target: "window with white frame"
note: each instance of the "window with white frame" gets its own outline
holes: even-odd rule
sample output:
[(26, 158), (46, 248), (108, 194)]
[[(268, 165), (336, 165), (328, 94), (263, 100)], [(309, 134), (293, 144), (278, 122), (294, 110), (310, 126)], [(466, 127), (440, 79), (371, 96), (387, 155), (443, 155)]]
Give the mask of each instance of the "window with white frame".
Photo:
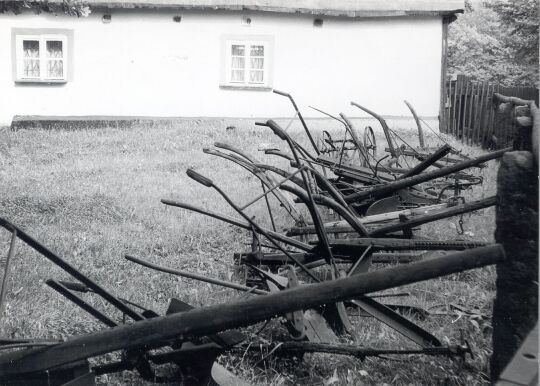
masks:
[(226, 74), (226, 84), (230, 86), (261, 87), (269, 87), (269, 45), (267, 41), (243, 40), (229, 40), (226, 44), (226, 54), (225, 56), (226, 66), (225, 70)]
[(50, 82), (63, 82), (67, 81), (68, 62), (67, 58), (68, 51), (67, 36), (59, 34), (43, 34), (29, 35), (17, 34), (15, 38), (16, 81), (23, 81)]

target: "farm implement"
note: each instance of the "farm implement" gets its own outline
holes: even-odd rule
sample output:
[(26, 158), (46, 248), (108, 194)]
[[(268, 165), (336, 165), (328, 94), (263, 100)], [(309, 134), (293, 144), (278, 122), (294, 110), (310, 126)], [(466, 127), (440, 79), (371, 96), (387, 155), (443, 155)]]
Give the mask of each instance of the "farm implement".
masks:
[[(212, 380), (222, 384), (244, 384), (214, 361), (220, 354), (239, 345), (245, 338), (237, 329), (282, 315), (295, 314), (304, 309), (313, 309), (338, 302), (364, 301), (370, 293), (501, 262), (505, 254), (499, 245), (484, 246), (456, 253), (440, 258), (373, 272), (363, 273), (310, 285), (291, 285), (286, 289), (269, 293), (262, 291), (248, 299), (195, 309), (182, 301), (172, 298), (166, 315), (161, 315), (112, 294), (18, 227), (1, 218), (0, 225), (12, 233), (12, 241), (8, 254), (13, 257), (16, 241), (20, 240), (72, 276), (77, 282), (65, 282), (48, 279), (47, 284), (105, 325), (105, 329), (96, 332), (70, 337), (64, 340), (20, 339), (16, 341), (5, 339), (1, 341), (0, 368), (0, 380), (7, 385), (92, 385), (96, 375), (134, 369), (144, 379), (160, 383), (174, 380), (193, 385), (206, 384)], [(437, 340), (426, 341), (418, 350), (380, 350), (329, 342), (316, 343), (303, 339), (286, 342), (278, 348), (280, 352), (323, 352), (347, 355), (361, 358), (391, 354), (414, 354), (462, 356), (471, 350), (465, 345), (444, 346)], [(76, 293), (91, 293), (102, 298), (133, 321), (124, 323), (112, 319), (88, 304)], [(120, 359), (106, 363), (90, 364), (87, 359), (120, 350)], [(175, 372), (171, 375), (158, 375), (157, 368), (164, 364), (174, 364)], [(292, 320), (298, 322), (299, 316), (291, 316)]]
[[(149, 269), (242, 292), (242, 299), (196, 308), (182, 300), (183, 294), (173, 294), (164, 315), (112, 293), (13, 223), (0, 217), (0, 226), (11, 233), (0, 297), (0, 312), (5, 303), (10, 268), (18, 242), (22, 242), (63, 270), (72, 279), (45, 278), (49, 287), (102, 325), (101, 330), (62, 339), (12, 338), (0, 339), (0, 383), (8, 385), (94, 385), (96, 376), (129, 370), (137, 373), (143, 380), (159, 383), (240, 385), (246, 384), (217, 361), (222, 354), (266, 349), (267, 356), (302, 356), (307, 353), (328, 353), (362, 359), (392, 355), (436, 355), (464, 358), (473, 352), (465, 338), (456, 344), (450, 344), (426, 329), (421, 322), (431, 316), (430, 311), (408, 304), (395, 304), (389, 300), (412, 296), (407, 292), (387, 292), (398, 287), (503, 262), (505, 256), (501, 245), (463, 239), (443, 240), (419, 236), (417, 230), (423, 225), (484, 209), (496, 205), (496, 196), (467, 201), (465, 195), (469, 188), (482, 183), (482, 178), (470, 171), (502, 156), (509, 148), (476, 157), (465, 156), (445, 142), (432, 149), (426, 146), (420, 121), (412, 106), (407, 102), (419, 129), (419, 148), (410, 146), (376, 113), (354, 102), (354, 106), (373, 116), (382, 126), (389, 155), (379, 157), (373, 128), (367, 126), (362, 139), (358, 136), (351, 120), (343, 114), (336, 116), (314, 108), (344, 125), (344, 137), (336, 140), (325, 130), (318, 144), (292, 96), (286, 92), (273, 91), (290, 100), (304, 130), (309, 150), (272, 119), (256, 124), (260, 130), (271, 130), (284, 146), (265, 150), (263, 158), (230, 144), (217, 142), (203, 153), (233, 163), (255, 178), (263, 191), (239, 204), (220, 184), (191, 167), (185, 172), (189, 178), (217, 194), (235, 215), (224, 214), (190, 202), (162, 198), (163, 205), (199, 213), (245, 230), (251, 239), (250, 250), (234, 251), (232, 259), (243, 278), (225, 280), (154, 263), (131, 252), (124, 256), (127, 261)], [(363, 316), (393, 332), (385, 343), (396, 347), (385, 348), (367, 347), (357, 327)], [(285, 328), (269, 342), (248, 334), (250, 325), (278, 320)], [(252, 216), (248, 210), (263, 198), (267, 221)], [(100, 307), (89, 301), (90, 296), (100, 298)], [(414, 348), (403, 348), (402, 341), (412, 344)]]

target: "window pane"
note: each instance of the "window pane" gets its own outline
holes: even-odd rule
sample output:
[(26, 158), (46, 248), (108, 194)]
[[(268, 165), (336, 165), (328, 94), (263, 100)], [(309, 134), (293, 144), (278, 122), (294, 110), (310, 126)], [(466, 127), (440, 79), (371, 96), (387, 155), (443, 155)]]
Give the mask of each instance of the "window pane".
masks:
[(232, 45), (231, 48), (231, 54), (234, 56), (245, 56), (245, 46), (243, 45)]
[(24, 77), (39, 77), (40, 75), (40, 63), (39, 59), (24, 59), (23, 64), (23, 71)]
[(264, 76), (264, 72), (260, 70), (253, 70), (251, 71), (250, 72), (250, 83), (263, 83)]
[(264, 67), (264, 58), (251, 58), (250, 60), (250, 64), (252, 69), (263, 69)]
[(46, 44), (46, 48), (47, 52), (46, 53), (48, 58), (62, 58), (63, 56), (63, 42), (61, 41), (47, 41)]
[(232, 69), (244, 69), (245, 67), (245, 58), (243, 57), (232, 57), (232, 61), (231, 66)]
[(48, 60), (47, 67), (47, 77), (54, 78), (63, 78), (63, 60)]
[(251, 46), (250, 56), (264, 56), (264, 46), (260, 45), (253, 45), (255, 46)]
[(24, 40), (23, 43), (23, 47), (24, 57), (27, 58), (39, 58), (39, 41), (35, 40)]
[(232, 70), (231, 73), (231, 82), (244, 82), (244, 71), (242, 70)]

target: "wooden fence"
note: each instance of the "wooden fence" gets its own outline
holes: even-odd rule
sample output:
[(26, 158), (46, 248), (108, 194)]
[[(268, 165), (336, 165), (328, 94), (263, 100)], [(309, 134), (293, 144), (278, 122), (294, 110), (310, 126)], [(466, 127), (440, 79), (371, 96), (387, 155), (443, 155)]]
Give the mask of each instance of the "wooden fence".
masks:
[(507, 87), (487, 82), (476, 81), (466, 76), (458, 75), (456, 80), (446, 81), (444, 107), (441, 115), (440, 126), (440, 131), (451, 135), (470, 145), (479, 145), (485, 148), (497, 149), (512, 145), (514, 124), (511, 116), (505, 111), (499, 111), (495, 109), (492, 101), (494, 92), (508, 96), (512, 96), (527, 100), (535, 100), (538, 106), (538, 88), (532, 87)]

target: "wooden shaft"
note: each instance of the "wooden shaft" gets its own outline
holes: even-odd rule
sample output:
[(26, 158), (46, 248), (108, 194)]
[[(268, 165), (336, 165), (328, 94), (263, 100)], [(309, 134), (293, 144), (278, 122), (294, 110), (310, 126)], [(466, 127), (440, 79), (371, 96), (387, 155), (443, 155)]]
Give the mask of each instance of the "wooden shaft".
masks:
[(154, 346), (161, 341), (165, 345), (168, 340), (208, 335), (229, 329), (253, 324), (289, 312), (355, 298), (366, 294), (485, 266), (502, 262), (506, 258), (501, 245), (494, 245), (451, 254), (440, 258), (353, 276), (323, 283), (307, 285), (264, 296), (259, 296), (244, 300), (196, 309), (189, 311), (151, 319), (97, 332), (73, 337), (53, 347), (12, 352), (0, 356), (0, 379), (7, 379), (18, 374), (41, 371), (67, 363), (122, 349), (140, 348), (146, 345)]
[(7, 257), (6, 258), (4, 276), (2, 282), (0, 293), (0, 319), (2, 316), (4, 311), (5, 305), (5, 300), (7, 296), (7, 292), (9, 283), (10, 271), (11, 266), (10, 264), (13, 257), (15, 253), (16, 248), (17, 230), (13, 229), (9, 248)]
[(404, 102), (407, 106), (411, 112), (416, 123), (418, 131), (419, 141), (419, 145), (421, 149), (425, 149), (424, 137), (422, 127), (416, 112), (410, 103), (406, 100), (404, 100)]
[(398, 179), (402, 179), (410, 177), (417, 175), (425, 170), (437, 162), (440, 159), (446, 156), (451, 150), (451, 145), (445, 144), (437, 150), (432, 154), (427, 157), (417, 165), (405, 173), (401, 175)]
[(494, 159), (499, 158), (506, 152), (513, 149), (510, 147), (497, 151), (493, 152), (468, 160), (437, 170), (429, 172), (388, 183), (380, 187), (365, 191), (351, 194), (345, 197), (345, 201), (349, 202), (359, 201), (371, 197), (377, 197), (397, 191), (397, 190), (409, 187), (463, 170), (475, 165)]
[(354, 102), (351, 102), (351, 106), (352, 105), (362, 110), (376, 118), (380, 123), (383, 129), (388, 145), (390, 149), (390, 153), (393, 158), (396, 158), (397, 154), (391, 137), (390, 136), (390, 131), (388, 126), (386, 122), (383, 118), (383, 117), (376, 113)]
[[(247, 230), (252, 230), (251, 225), (238, 219), (225, 215), (210, 211), (208, 211), (190, 204), (164, 199), (160, 200), (165, 205), (178, 207), (189, 210), (212, 217)], [(309, 251), (313, 248), (309, 245), (292, 238), (288, 237), (276, 232), (263, 228), (267, 234), (280, 241), (305, 251)]]
[(302, 167), (291, 174), (287, 177), (284, 178), (273, 185), (268, 187), (268, 190), (266, 190), (261, 194), (260, 194), (247, 203), (240, 207), (241, 210), (244, 210), (262, 198), (267, 196), (267, 195), (271, 193), (282, 185), (296, 175), (302, 171), (306, 167)]
[(496, 205), (497, 197), (493, 196), (483, 199), (449, 208), (439, 213), (425, 215), (401, 223), (384, 226), (371, 231), (370, 236), (379, 236), (406, 228), (409, 228), (421, 225), (427, 223), (469, 212)]
[(148, 268), (182, 277), (184, 277), (204, 282), (237, 290), (245, 292), (250, 292), (263, 295), (268, 294), (268, 291), (261, 290), (254, 287), (250, 287), (231, 282), (204, 276), (193, 273), (160, 266), (138, 258), (129, 255), (125, 255), (125, 258), (130, 261), (141, 265)]
[(145, 318), (140, 314), (121, 302), (118, 298), (111, 294), (104, 288), (85, 275), (76, 268), (60, 257), (22, 230), (16, 227), (8, 221), (0, 217), (0, 226), (10, 230), (17, 229), (17, 237), (40, 254), (82, 283), (93, 290), (93, 291), (119, 310), (135, 320), (144, 320)]

